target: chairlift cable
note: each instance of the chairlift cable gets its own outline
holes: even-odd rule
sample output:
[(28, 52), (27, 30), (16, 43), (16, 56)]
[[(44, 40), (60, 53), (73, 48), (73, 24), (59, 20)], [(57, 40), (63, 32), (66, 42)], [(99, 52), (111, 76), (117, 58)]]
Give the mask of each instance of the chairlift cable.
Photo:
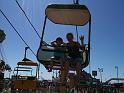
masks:
[(23, 9), (22, 8), (17, 0), (15, 0), (18, 6), (21, 10), (30, 24), (36, 33), (39, 38), (41, 38), (39, 34), (38, 33), (38, 32), (31, 22), (30, 20)]
[(28, 48), (29, 46), (29, 48), (34, 55), (36, 56), (36, 55), (26, 42), (23, 38), (19, 33), (17, 30), (7, 17), (0, 8), (0, 11), (5, 18), (7, 20), (14, 30), (18, 35), (25, 44)]

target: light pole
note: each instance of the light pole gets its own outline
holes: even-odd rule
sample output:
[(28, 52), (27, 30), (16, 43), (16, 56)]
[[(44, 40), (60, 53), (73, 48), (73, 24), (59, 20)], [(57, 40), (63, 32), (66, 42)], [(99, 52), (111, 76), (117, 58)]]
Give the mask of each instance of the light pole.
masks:
[(103, 68), (98, 68), (98, 70), (100, 74), (101, 81), (102, 83), (102, 76)]
[[(115, 68), (117, 71), (117, 80), (118, 78), (118, 66), (115, 66)], [(119, 79), (118, 82), (119, 84)]]

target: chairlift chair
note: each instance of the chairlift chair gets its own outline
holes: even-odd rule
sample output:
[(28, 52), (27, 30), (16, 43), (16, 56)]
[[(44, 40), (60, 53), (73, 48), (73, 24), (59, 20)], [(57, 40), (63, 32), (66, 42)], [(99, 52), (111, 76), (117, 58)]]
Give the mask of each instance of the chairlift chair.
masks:
[[(14, 76), (12, 76), (12, 82), (11, 91), (16, 91), (16, 90), (20, 91), (21, 89), (22, 92), (26, 90), (27, 91), (35, 91), (37, 88), (37, 81), (38, 83), (37, 78), (37, 73), (38, 63), (31, 61), (21, 61), (17, 63), (17, 67), (14, 68), (14, 72), (16, 72)], [(32, 71), (35, 69), (32, 67), (36, 67), (36, 76), (34, 72), (33, 74)], [(23, 73), (18, 73), (21, 72)]]
[[(82, 55), (83, 57), (84, 63), (81, 64), (82, 68), (83, 68), (87, 67), (90, 61), (90, 41), (91, 25), (91, 15), (88, 9), (85, 5), (73, 4), (50, 4), (52, 5), (48, 5), (45, 11), (45, 17), (42, 33), (42, 35), (39, 48), (37, 52), (37, 57), (38, 61), (46, 67), (46, 65), (50, 65), (51, 60), (50, 60), (53, 55), (56, 51), (53, 49), (48, 48), (48, 46), (51, 46), (45, 42), (44, 39), (45, 25), (46, 27), (47, 19), (48, 19), (52, 22), (56, 24), (67, 25), (81, 26), (85, 26), (88, 22), (89, 24), (88, 39), (87, 48), (83, 51)], [(61, 66), (60, 64), (59, 66), (57, 62), (53, 62), (55, 68), (52, 69), (58, 69), (58, 71), (61, 67)]]

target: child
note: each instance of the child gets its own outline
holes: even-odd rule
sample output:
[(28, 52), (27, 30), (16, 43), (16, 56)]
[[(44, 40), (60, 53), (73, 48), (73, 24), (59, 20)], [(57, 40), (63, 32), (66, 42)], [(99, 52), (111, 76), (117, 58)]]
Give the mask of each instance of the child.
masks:
[[(65, 53), (64, 55), (64, 46), (63, 48), (64, 43), (62, 38), (60, 37), (59, 36), (56, 40), (51, 43), (51, 44), (54, 48), (55, 50), (54, 55), (55, 56), (50, 59), (55, 60), (60, 60), (60, 63), (64, 57)], [(50, 66), (49, 68), (51, 68), (47, 71), (49, 72), (53, 71), (52, 70), (53, 65), (51, 61)]]
[(54, 58), (57, 59), (62, 58), (64, 55), (65, 54), (61, 51), (64, 51), (64, 47), (62, 47), (64, 44), (63, 39), (59, 37), (56, 39), (57, 40), (51, 43), (55, 50), (54, 54)]

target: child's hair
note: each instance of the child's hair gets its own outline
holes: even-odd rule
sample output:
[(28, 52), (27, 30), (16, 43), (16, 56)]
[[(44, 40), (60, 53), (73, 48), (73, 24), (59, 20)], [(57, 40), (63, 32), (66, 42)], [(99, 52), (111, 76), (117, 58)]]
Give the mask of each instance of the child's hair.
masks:
[(55, 41), (59, 41), (63, 42), (63, 39), (60, 37), (59, 37), (55, 39), (57, 40)]

